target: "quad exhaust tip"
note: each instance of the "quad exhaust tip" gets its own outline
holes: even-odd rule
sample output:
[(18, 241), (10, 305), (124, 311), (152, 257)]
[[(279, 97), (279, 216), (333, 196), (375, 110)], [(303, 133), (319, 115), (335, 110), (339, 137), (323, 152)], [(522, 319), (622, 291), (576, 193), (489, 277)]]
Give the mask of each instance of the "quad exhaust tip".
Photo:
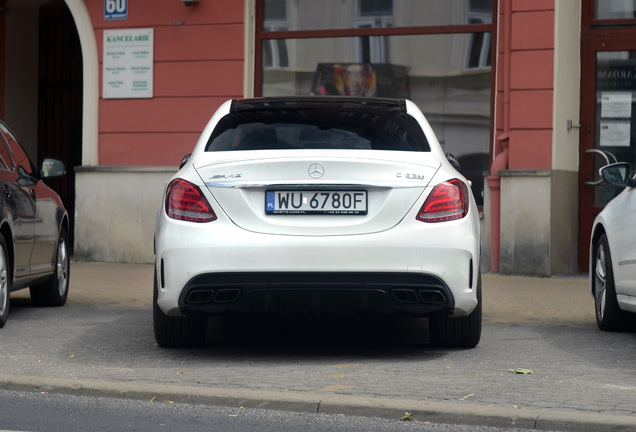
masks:
[(394, 299), (398, 302), (415, 304), (419, 303), (430, 304), (447, 304), (447, 298), (443, 293), (437, 290), (425, 289), (420, 290), (399, 288), (400, 289), (393, 289), (392, 292)]

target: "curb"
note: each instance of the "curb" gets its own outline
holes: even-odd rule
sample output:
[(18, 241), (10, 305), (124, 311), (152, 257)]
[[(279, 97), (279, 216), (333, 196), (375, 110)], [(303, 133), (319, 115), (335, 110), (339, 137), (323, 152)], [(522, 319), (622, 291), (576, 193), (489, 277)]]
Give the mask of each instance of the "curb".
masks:
[(149, 401), (167, 401), (179, 403), (234, 407), (242, 406), (252, 408), (333, 415), (337, 414), (392, 419), (398, 419), (408, 412), (418, 421), (431, 423), (458, 424), (466, 425), (580, 432), (619, 431), (636, 431), (636, 417), (592, 413), (506, 408), (489, 406), (393, 399), (371, 398), (344, 395), (235, 389), (198, 387), (91, 380), (80, 380), (26, 376), (0, 375), (0, 389), (11, 391), (44, 392), (78, 396), (103, 397)]

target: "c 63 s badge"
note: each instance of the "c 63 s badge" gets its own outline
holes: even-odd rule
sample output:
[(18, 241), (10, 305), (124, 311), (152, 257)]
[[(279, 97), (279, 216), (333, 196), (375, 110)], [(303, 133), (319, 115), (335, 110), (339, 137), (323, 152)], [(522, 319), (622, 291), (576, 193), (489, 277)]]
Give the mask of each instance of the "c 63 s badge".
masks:
[(425, 176), (421, 174), (409, 173), (398, 173), (395, 175), (399, 178), (411, 179), (420, 180), (424, 180), (425, 178)]

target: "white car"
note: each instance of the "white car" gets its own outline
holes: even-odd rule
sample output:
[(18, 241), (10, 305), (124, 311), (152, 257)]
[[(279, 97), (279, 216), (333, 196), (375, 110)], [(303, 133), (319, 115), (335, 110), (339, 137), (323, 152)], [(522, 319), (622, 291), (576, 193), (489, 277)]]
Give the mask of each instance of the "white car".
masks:
[(422, 112), (409, 100), (310, 97), (228, 100), (213, 114), (190, 156), (185, 158), (179, 171), (167, 182), (156, 226), (155, 241), (154, 332), (160, 347), (196, 346), (205, 343), (208, 315), (254, 312), (334, 313), (364, 311), (429, 317), (430, 339), (436, 346), (475, 347), (481, 338), (481, 292), (479, 216), (468, 182), (450, 163)]
[(629, 164), (621, 162), (608, 165), (600, 169), (601, 176), (609, 184), (624, 187), (623, 191), (608, 203), (601, 213), (596, 217), (592, 231), (590, 257), (590, 279), (591, 291), (595, 301), (596, 318), (599, 329), (610, 331), (619, 331), (628, 329), (636, 311), (636, 180)]

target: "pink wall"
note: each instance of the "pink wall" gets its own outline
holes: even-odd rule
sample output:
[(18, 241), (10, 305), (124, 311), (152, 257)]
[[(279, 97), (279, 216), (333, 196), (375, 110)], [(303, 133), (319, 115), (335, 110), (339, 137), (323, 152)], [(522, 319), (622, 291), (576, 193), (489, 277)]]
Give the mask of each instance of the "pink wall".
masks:
[(554, 0), (499, 0), (499, 20), (497, 40), (498, 55), (496, 68), (497, 76), (495, 103), (496, 111), (494, 128), (496, 133), (495, 154), (488, 183), (491, 193), (491, 272), (499, 271), (500, 251), (500, 226), (501, 182), (498, 172), (508, 170), (530, 170), (551, 169), (552, 150), (553, 79), (554, 69)]
[[(5, 60), (5, 39), (3, 36), (0, 40), (3, 43), (0, 43), (0, 119), (5, 119)], [(5, 16), (3, 13), (0, 17), (0, 34), (5, 35), (6, 33), (6, 23)], [(0, 4), (5, 4), (5, 1), (0, 1)]]
[(99, 99), (99, 123), (98, 156), (100, 165), (178, 165), (182, 157), (191, 151), (199, 135), (216, 108), (226, 99), (243, 97), (244, 32), (244, 3), (240, 1), (216, 1), (204, 0), (187, 8), (180, 0), (158, 0), (152, 1), (128, 0), (128, 20), (104, 21), (104, 0), (86, 0), (96, 36), (100, 66), (100, 96), (103, 38), (103, 31), (113, 29), (154, 28), (154, 87), (152, 99)]
[[(498, 77), (496, 103), (497, 107), (496, 129), (499, 134), (507, 129), (509, 138), (509, 156), (508, 169), (512, 170), (531, 169), (550, 169), (552, 157), (553, 72), (554, 64), (554, 2), (550, 0), (507, 0), (511, 13), (511, 21), (509, 37), (503, 32), (499, 36), (499, 47), (509, 46), (509, 106), (504, 103), (504, 88), (505, 62), (500, 60), (498, 64)], [(510, 40), (501, 40), (507, 36)], [(500, 55), (506, 54), (500, 50)]]

